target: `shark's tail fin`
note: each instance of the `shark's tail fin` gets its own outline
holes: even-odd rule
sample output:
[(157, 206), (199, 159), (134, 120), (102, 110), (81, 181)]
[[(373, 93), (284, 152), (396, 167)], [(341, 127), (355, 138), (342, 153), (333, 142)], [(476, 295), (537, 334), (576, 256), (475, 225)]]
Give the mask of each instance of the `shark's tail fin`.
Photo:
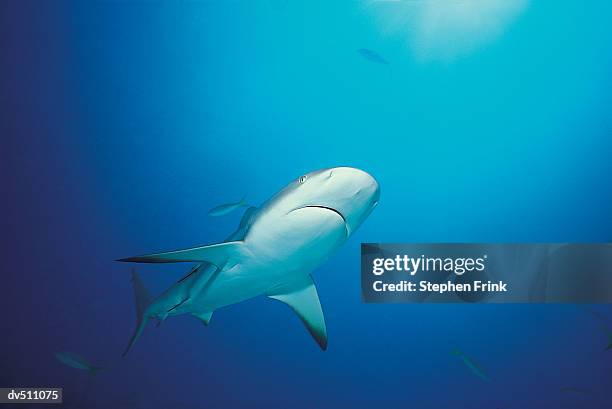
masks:
[(132, 269), (132, 280), (134, 291), (136, 312), (137, 316), (137, 326), (131, 339), (123, 355), (125, 357), (140, 336), (146, 325), (148, 320), (146, 313), (147, 309), (151, 302), (151, 298), (142, 281), (135, 269)]

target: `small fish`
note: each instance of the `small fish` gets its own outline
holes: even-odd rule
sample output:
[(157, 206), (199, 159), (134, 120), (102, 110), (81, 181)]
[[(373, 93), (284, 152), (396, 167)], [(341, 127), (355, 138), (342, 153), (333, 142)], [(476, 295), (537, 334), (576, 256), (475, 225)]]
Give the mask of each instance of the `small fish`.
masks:
[(208, 211), (208, 215), (211, 216), (216, 217), (228, 214), (242, 207), (249, 206), (242, 198), (239, 202), (235, 203), (223, 204), (215, 207)]
[(379, 54), (376, 52), (372, 50), (364, 48), (362, 48), (357, 50), (358, 53), (363, 57), (368, 60), (375, 63), (387, 65), (389, 64), (389, 62)]
[(612, 350), (612, 329), (607, 318), (602, 314), (598, 312), (585, 307), (584, 310), (595, 318), (600, 322), (602, 330), (608, 337), (608, 343), (604, 350), (605, 351)]
[(584, 394), (588, 395), (592, 393), (588, 391), (588, 390), (576, 387), (567, 386), (565, 387), (561, 387), (560, 390), (562, 392), (575, 393), (580, 394)]
[(54, 355), (59, 361), (68, 366), (77, 369), (86, 371), (92, 374), (94, 374), (103, 368), (96, 366), (91, 364), (83, 358), (79, 356), (69, 352), (59, 352)]
[(490, 382), (490, 379), (481, 367), (472, 359), (466, 355), (460, 350), (456, 348), (450, 352), (451, 354), (459, 357), (468, 368), (477, 376), (481, 379), (487, 382)]

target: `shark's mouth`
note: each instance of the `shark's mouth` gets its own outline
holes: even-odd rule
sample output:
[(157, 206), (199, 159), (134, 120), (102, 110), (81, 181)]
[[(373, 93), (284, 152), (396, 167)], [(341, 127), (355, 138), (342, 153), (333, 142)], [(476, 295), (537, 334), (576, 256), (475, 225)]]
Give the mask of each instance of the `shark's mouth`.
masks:
[(346, 232), (347, 237), (348, 237), (350, 232), (349, 227), (349, 225), (345, 217), (341, 212), (334, 208), (326, 206), (320, 205), (308, 205), (300, 208), (300, 209), (307, 208), (317, 208), (331, 211), (337, 214), (343, 221), (345, 226)]

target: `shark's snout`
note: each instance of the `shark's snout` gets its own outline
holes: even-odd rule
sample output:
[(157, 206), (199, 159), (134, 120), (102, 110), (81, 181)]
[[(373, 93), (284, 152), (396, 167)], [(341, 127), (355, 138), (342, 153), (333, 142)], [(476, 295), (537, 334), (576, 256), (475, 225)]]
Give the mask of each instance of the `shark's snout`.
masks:
[(334, 209), (343, 216), (346, 223), (348, 232), (353, 233), (362, 223), (366, 219), (373, 209), (378, 203), (380, 195), (380, 188), (378, 183), (375, 178), (368, 173), (360, 169), (348, 167), (338, 167), (329, 170), (326, 189), (329, 193), (328, 198), (326, 198), (327, 206)]
[(366, 201), (373, 206), (377, 205), (380, 195), (380, 188), (378, 183), (375, 178), (368, 173), (360, 169), (345, 167), (341, 167), (332, 169), (331, 174), (340, 179), (339, 184), (343, 184), (346, 185), (348, 190), (352, 187), (355, 191), (353, 198), (360, 200)]

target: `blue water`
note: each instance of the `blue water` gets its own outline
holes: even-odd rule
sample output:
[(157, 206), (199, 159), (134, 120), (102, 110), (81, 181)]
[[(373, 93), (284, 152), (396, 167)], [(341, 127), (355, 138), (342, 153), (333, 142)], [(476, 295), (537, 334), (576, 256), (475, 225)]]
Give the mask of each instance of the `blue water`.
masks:
[[(612, 240), (612, 115), (612, 25), (612, 6), (605, 2), (530, 2), (483, 42), (476, 33), (466, 46), (459, 36), (446, 37), (423, 51), (410, 30), (385, 27), (396, 13), (365, 2), (231, 1), (156, 1), (42, 2), (14, 0), (0, 4), (0, 107), (2, 214), (0, 386), (61, 386), (68, 406), (83, 408), (532, 408), (612, 408), (611, 383), (612, 351), (603, 352), (608, 340), (593, 317), (573, 305), (366, 305), (360, 301), (358, 245), (362, 242), (600, 242)], [(314, 169), (342, 165), (358, 166), (375, 176), (381, 185), (380, 205), (349, 242), (313, 274), (327, 319), (329, 350), (321, 352), (290, 309), (262, 297), (218, 310), (208, 328), (192, 317), (178, 317), (148, 328), (128, 358), (120, 357), (136, 323), (128, 266), (112, 260), (136, 254), (222, 241), (237, 226), (239, 214), (210, 219), (206, 209), (245, 196), (253, 204), (261, 203), (294, 178)], [(186, 265), (139, 266), (145, 284), (157, 295), (185, 273)], [(58, 363), (53, 353), (66, 350), (76, 352), (107, 368), (94, 377)], [(485, 382), (449, 352), (458, 346), (486, 371), (492, 382)], [(362, 47), (377, 51), (389, 65), (369, 61), (356, 51)], [(595, 305), (595, 309), (612, 319), (612, 307)], [(561, 392), (563, 387), (581, 388), (587, 393)]]

